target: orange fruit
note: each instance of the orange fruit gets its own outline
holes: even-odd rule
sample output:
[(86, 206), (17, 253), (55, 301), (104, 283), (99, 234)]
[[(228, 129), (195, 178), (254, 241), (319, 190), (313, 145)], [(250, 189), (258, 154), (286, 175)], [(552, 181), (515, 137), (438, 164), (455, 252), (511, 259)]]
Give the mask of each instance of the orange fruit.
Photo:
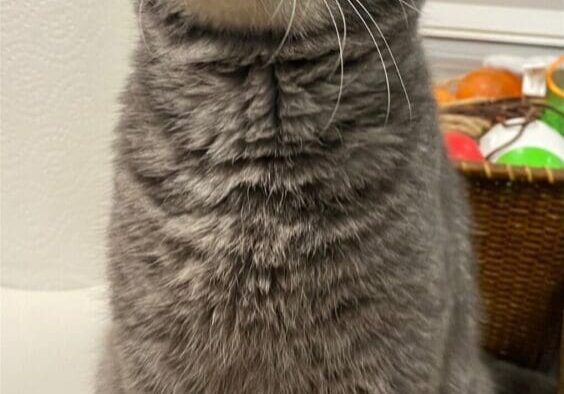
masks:
[(443, 105), (452, 102), (456, 100), (455, 96), (450, 90), (443, 86), (435, 86), (433, 89), (435, 99), (439, 105)]
[(459, 82), (456, 96), (458, 99), (481, 98), (498, 98), (519, 97), (522, 93), (522, 82), (520, 77), (507, 70), (487, 67), (474, 70), (468, 74)]

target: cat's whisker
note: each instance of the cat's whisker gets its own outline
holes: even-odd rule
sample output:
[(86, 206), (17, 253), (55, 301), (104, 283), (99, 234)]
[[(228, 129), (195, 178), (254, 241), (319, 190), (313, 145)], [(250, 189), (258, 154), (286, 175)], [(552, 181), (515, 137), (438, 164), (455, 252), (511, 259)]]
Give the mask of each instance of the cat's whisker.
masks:
[(415, 6), (413, 0), (411, 0), (411, 2), (410, 3), (405, 0), (398, 0), (400, 3), (401, 4), (410, 9), (414, 11), (419, 14), (423, 13), (422, 12), (420, 9)]
[(343, 38), (342, 43), (343, 53), (345, 50), (347, 41), (347, 37), (348, 31), (346, 18), (342, 7), (339, 1), (340, 0), (335, 0), (335, 2), (338, 8), (339, 12), (341, 16), (343, 27)]
[(407, 26), (409, 26), (409, 20), (405, 5), (404, 4), (401, 0), (398, 0), (399, 3), (401, 8), (406, 25)]
[(293, 0), (291, 13), (287, 28), (283, 37), (278, 47), (274, 52), (271, 57), (269, 63), (272, 63), (274, 59), (278, 56), (285, 44), (289, 37), (290, 36), (294, 21), (296, 14), (297, 4), (297, 0)]
[(145, 0), (141, 0), (139, 1), (138, 14), (138, 19), (137, 17), (138, 26), (140, 33), (141, 39), (148, 53), (152, 56), (154, 56), (151, 49), (150, 48), (146, 39), (145, 30), (143, 24), (143, 13), (145, 2)]
[(263, 9), (265, 13), (268, 13), (268, 8), (264, 1), (265, 0), (258, 0), (258, 1)]
[(341, 41), (341, 35), (339, 31), (338, 25), (334, 15), (327, 1), (328, 0), (323, 0), (331, 19), (335, 29), (336, 34), (339, 47), (340, 73), (340, 82), (339, 91), (335, 107), (326, 126), (325, 126), (324, 130), (328, 129), (331, 124), (335, 118), (341, 102), (343, 92), (344, 80), (344, 56), (343, 41)]
[(159, 53), (155, 52), (151, 47), (148, 42), (147, 37), (145, 33), (145, 28), (143, 20), (143, 15), (145, 11), (144, 8), (147, 3), (152, 1), (150, 0), (140, 0), (137, 15), (137, 20), (140, 37), (143, 44), (149, 56), (146, 60), (148, 63), (156, 59), (160, 56), (166, 55), (171, 51), (159, 51)]
[(409, 112), (410, 120), (412, 119), (413, 115), (412, 105), (405, 83), (398, 65), (392, 50), (382, 30), (374, 18), (368, 10), (362, 3), (360, 0), (355, 0), (359, 5), (365, 12), (374, 25), (383, 41), (389, 53), (395, 69), (407, 102)]
[(386, 113), (385, 124), (388, 123), (391, 112), (391, 93), (390, 82), (389, 78), (386, 64), (382, 53), (375, 37), (370, 28), (368, 24), (358, 9), (353, 3), (352, 0), (347, 0), (347, 1), (355, 13), (359, 18), (367, 30), (374, 44), (380, 59), (385, 77), (386, 86), (387, 90), (387, 108)]
[[(344, 54), (346, 46), (347, 42), (348, 28), (346, 18), (342, 7), (338, 0), (335, 0), (336, 5), (338, 8), (341, 17), (343, 28), (342, 44), (343, 52)], [(339, 66), (340, 62), (338, 58), (337, 60), (334, 73)]]
[(283, 4), (284, 4), (284, 0), (279, 0), (278, 4), (272, 14), (270, 18), (270, 23), (277, 16), (281, 9)]

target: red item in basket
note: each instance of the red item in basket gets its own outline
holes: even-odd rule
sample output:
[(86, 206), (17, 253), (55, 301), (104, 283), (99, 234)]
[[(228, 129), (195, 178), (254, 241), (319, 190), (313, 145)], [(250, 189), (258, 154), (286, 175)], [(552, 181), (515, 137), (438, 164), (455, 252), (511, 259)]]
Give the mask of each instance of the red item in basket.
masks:
[(485, 158), (480, 151), (479, 147), (476, 141), (469, 136), (461, 132), (453, 130), (454, 131), (449, 131), (444, 134), (444, 139), (449, 157), (453, 160), (481, 161)]

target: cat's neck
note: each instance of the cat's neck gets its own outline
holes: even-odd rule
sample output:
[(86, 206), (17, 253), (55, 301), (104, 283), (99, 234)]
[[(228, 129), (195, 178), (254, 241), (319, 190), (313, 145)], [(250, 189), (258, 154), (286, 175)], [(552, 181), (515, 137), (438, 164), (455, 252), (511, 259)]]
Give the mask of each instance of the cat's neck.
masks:
[[(420, 47), (412, 36), (391, 38), (390, 44), (412, 104), (412, 118), (393, 64), (386, 57), (390, 94), (390, 115), (387, 121), (388, 89), (379, 54), (368, 37), (349, 35), (344, 56), (344, 81), (339, 106), (335, 112), (341, 84), (339, 47), (331, 37), (288, 43), (274, 59), (267, 46), (248, 42), (216, 39), (204, 35), (180, 41), (156, 41), (152, 36), (138, 49), (137, 66), (125, 98), (126, 107), (119, 132), (120, 163), (143, 182), (144, 192), (159, 209), (175, 217), (191, 212), (208, 215), (227, 220), (206, 225), (229, 229), (242, 213), (251, 218), (244, 241), (238, 232), (228, 236), (218, 231), (213, 249), (217, 252), (237, 250), (244, 256), (250, 249), (257, 266), (288, 263), (288, 252), (308, 254), (324, 242), (323, 237), (296, 242), (308, 250), (296, 250), (292, 236), (276, 246), (267, 240), (277, 240), (280, 228), (310, 234), (308, 227), (292, 228), (306, 212), (324, 222), (324, 209), (344, 210), (354, 209), (360, 197), (372, 202), (376, 189), (383, 199), (415, 157), (437, 158), (435, 144), (422, 143), (422, 139), (437, 138), (432, 100), (429, 95)], [(183, 225), (174, 228), (175, 238), (183, 231)], [(414, 178), (404, 177), (401, 181), (413, 184)]]
[[(401, 29), (397, 35), (374, 41), (370, 34), (349, 33), (346, 43), (340, 45), (334, 33), (295, 40), (289, 39), (283, 47), (264, 39), (221, 36), (196, 31), (180, 39), (153, 28), (140, 44), (137, 60), (137, 80), (150, 108), (166, 117), (178, 143), (188, 151), (213, 151), (221, 162), (243, 157), (254, 158), (292, 155), (297, 150), (337, 144), (352, 136), (351, 144), (384, 133), (389, 127), (408, 124), (421, 110), (421, 101), (427, 99), (426, 76), (418, 42), (412, 29)], [(401, 138), (401, 132), (394, 132), (394, 138)]]

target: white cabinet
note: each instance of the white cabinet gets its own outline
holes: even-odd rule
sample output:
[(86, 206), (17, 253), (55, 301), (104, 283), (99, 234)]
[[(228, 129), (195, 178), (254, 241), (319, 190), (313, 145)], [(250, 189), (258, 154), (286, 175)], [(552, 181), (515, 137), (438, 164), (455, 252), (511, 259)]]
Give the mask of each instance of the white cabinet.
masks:
[(423, 12), (423, 33), (429, 37), (440, 38), (452, 38), (547, 46), (564, 48), (564, 0), (429, 0)]
[(564, 0), (429, 0), (422, 12), (421, 32), (424, 36), (427, 54), (435, 79), (450, 78), (480, 65), (486, 56), (503, 54), (525, 57), (535, 56), (556, 55), (564, 53)]

